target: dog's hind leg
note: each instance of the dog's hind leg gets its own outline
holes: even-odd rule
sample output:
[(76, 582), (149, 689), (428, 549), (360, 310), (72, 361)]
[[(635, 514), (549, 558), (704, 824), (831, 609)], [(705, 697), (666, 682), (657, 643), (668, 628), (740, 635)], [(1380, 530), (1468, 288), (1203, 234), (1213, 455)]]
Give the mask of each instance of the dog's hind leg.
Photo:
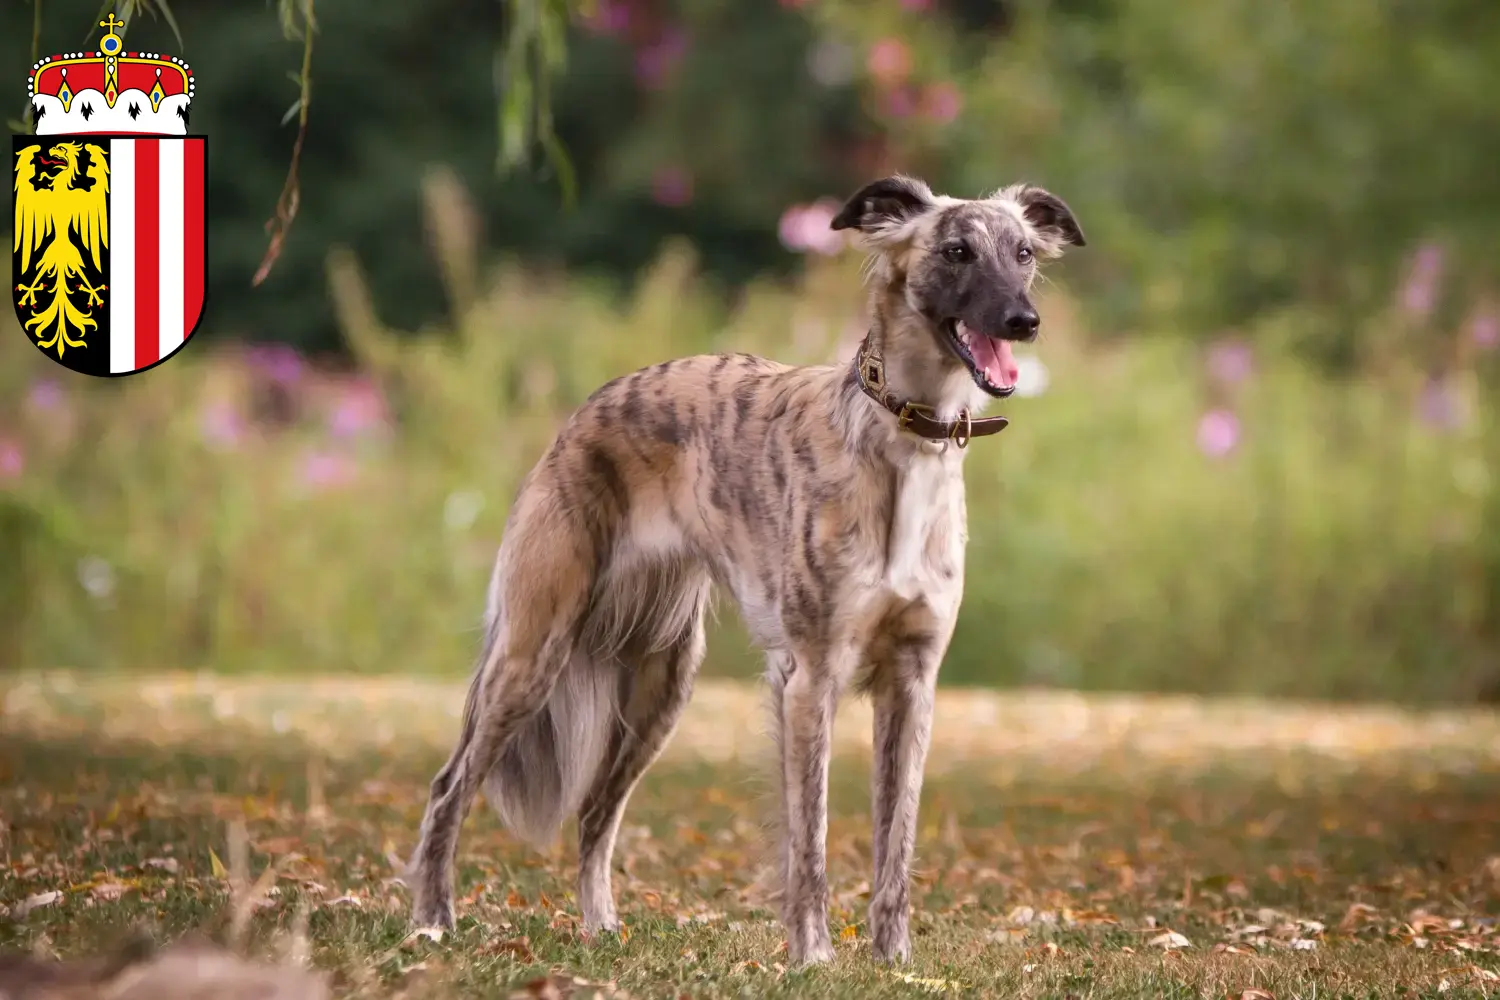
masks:
[(479, 789), (519, 730), (545, 707), (577, 644), (579, 626), (586, 603), (590, 578), (584, 560), (553, 544), (550, 559), (536, 560), (508, 559), (506, 566), (526, 565), (525, 588), (503, 588), (484, 656), (472, 681), (466, 702), (460, 740), (450, 759), (433, 780), (419, 838), (405, 879), (413, 895), (412, 918), (420, 926), (452, 927), (454, 919), (452, 871), (460, 828)]
[(614, 724), (604, 762), (588, 792), (579, 814), (579, 897), (585, 932), (614, 931), (618, 926), (611, 885), (611, 864), (617, 834), (631, 791), (668, 740), (690, 698), (694, 680), (706, 650), (704, 619), (707, 593), (706, 581), (688, 629), (665, 650), (647, 655), (634, 668), (626, 667), (620, 715)]

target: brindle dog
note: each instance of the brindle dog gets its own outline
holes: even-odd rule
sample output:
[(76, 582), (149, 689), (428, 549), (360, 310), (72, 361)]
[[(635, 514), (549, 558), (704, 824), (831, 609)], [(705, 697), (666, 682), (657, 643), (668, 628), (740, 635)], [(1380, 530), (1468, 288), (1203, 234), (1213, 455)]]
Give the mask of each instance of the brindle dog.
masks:
[(489, 587), (483, 648), (466, 700), (458, 746), (434, 780), (408, 876), (416, 922), (444, 927), (453, 924), (452, 869), (460, 826), (481, 787), (512, 831), (543, 843), (575, 812), (579, 820), (579, 901), (588, 933), (618, 928), (610, 881), (611, 856), (628, 795), (675, 728), (705, 651), (704, 618), (714, 583), (731, 593), (754, 640), (764, 649), (782, 768), (782, 914), (794, 963), (831, 960), (825, 857), (830, 732), (838, 696), (852, 684), (870, 694), (874, 704), (873, 867), (869, 922), (875, 955), (900, 961), (909, 957), (909, 874), (936, 680), (963, 594), (966, 511), (962, 464), (968, 439), (1000, 429), (1005, 419), (974, 416), (989, 399), (1009, 396), (1018, 376), (1010, 345), (1035, 339), (1040, 321), (1028, 295), (1039, 261), (1086, 242), (1066, 203), (1041, 188), (1017, 184), (975, 201), (935, 195), (922, 181), (895, 175), (855, 193), (831, 225), (855, 232), (870, 253), (872, 326), (854, 364), (794, 367), (747, 355), (697, 356), (659, 364), (606, 383), (573, 414), (523, 483), (511, 511)]

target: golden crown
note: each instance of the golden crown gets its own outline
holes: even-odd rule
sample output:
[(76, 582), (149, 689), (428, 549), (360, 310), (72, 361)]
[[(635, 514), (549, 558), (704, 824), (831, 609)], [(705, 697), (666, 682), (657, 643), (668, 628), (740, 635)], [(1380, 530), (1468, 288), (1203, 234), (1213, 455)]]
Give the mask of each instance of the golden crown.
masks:
[(94, 133), (187, 134), (188, 108), (194, 94), (193, 75), (184, 60), (159, 53), (125, 51), (123, 40), (115, 31), (125, 25), (112, 13), (99, 25), (108, 29), (95, 52), (64, 53), (39, 60), (31, 69), (29, 89), (35, 131), (37, 135)]

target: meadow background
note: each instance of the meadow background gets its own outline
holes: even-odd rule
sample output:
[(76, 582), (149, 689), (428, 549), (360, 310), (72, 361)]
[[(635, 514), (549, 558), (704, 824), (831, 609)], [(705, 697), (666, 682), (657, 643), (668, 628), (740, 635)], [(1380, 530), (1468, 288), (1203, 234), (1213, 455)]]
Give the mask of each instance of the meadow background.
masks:
[[(842, 198), (868, 179), (899, 168), (966, 196), (1022, 178), (1050, 187), (1074, 207), (1091, 243), (1051, 271), (1025, 392), (999, 406), (1013, 426), (971, 449), (969, 586), (944, 683), (1468, 702), (1500, 698), (1500, 109), (1500, 18), (1485, 0), (1110, 2), (602, 0), (568, 9), (567, 66), (551, 78), (553, 118), (577, 191), (539, 154), (523, 169), (497, 170), (507, 93), (494, 82), (523, 4), (441, 0), (419, 6), (335, 0), (282, 5), (316, 22), (300, 213), (268, 281), (251, 285), (291, 149), (303, 46), (263, 4), (175, 0), (175, 22), (138, 14), (129, 44), (182, 53), (199, 76), (192, 129), (210, 136), (210, 313), (182, 356), (144, 375), (110, 382), (77, 377), (42, 358), (7, 311), (0, 329), (0, 668), (464, 675), (475, 651), (485, 582), (516, 485), (568, 411), (607, 378), (683, 353), (742, 349), (807, 364), (848, 358), (865, 327), (857, 255), (825, 225)], [(94, 3), (54, 0), (0, 8), (0, 55), (19, 104), (29, 56), (81, 45)], [(707, 670), (750, 677), (758, 667), (726, 604)]]

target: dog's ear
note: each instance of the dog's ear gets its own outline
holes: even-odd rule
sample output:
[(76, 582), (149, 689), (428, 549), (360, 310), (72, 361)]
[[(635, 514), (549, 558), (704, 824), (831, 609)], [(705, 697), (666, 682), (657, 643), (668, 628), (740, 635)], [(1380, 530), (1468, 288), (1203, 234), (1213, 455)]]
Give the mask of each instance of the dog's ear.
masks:
[(933, 207), (936, 203), (933, 193), (926, 184), (916, 179), (896, 175), (870, 183), (853, 195), (830, 223), (833, 230), (857, 229), (866, 234), (876, 234), (887, 231)]
[(1085, 237), (1071, 210), (1063, 200), (1042, 188), (1028, 185), (1016, 185), (1006, 193), (1020, 206), (1027, 221), (1036, 231), (1049, 255), (1054, 256), (1060, 253), (1066, 244), (1081, 247), (1086, 245)]

